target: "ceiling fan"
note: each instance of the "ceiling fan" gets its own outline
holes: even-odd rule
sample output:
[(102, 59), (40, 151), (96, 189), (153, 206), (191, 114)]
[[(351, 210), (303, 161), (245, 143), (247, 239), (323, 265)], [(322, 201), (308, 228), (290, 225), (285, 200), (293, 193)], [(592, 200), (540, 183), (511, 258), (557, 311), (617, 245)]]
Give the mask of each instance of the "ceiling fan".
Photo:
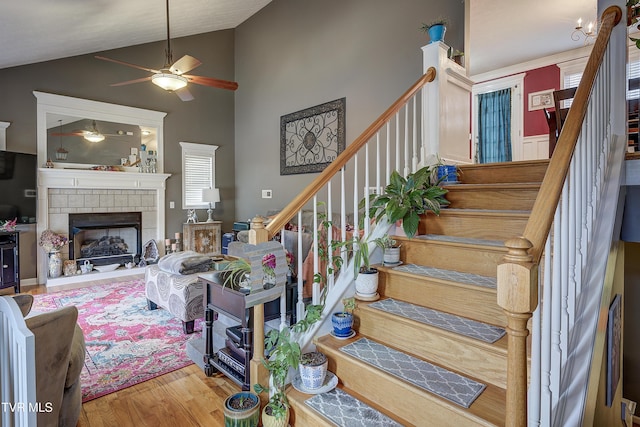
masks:
[(75, 130), (71, 132), (64, 133), (60, 132), (56, 133), (51, 133), (52, 136), (79, 136), (84, 137), (87, 141), (92, 142), (100, 142), (104, 140), (106, 136), (124, 136), (126, 135), (124, 131), (120, 131), (116, 134), (103, 134), (97, 129), (97, 125), (95, 120), (93, 120), (91, 128), (87, 130)]
[(111, 86), (121, 86), (141, 82), (150, 81), (155, 84), (168, 91), (174, 92), (182, 101), (189, 101), (195, 99), (187, 88), (188, 83), (193, 83), (201, 85), (231, 90), (236, 90), (238, 86), (237, 82), (223, 80), (207, 77), (183, 74), (194, 69), (202, 64), (198, 59), (188, 55), (184, 55), (174, 63), (173, 60), (170, 42), (169, 21), (169, 0), (166, 0), (167, 32), (167, 38), (166, 61), (164, 66), (160, 70), (145, 67), (101, 56), (94, 56), (98, 59), (104, 60), (139, 69), (152, 73), (152, 76), (111, 84)]

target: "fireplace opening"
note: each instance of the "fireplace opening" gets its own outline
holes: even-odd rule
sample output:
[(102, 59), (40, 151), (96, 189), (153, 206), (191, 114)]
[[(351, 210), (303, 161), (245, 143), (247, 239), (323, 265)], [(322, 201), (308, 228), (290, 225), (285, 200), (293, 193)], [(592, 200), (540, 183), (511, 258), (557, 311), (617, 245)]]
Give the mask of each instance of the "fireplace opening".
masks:
[(141, 212), (119, 212), (117, 213), (93, 213), (69, 214), (69, 259), (82, 263), (86, 260), (95, 265), (119, 264), (123, 265), (128, 262), (138, 262), (142, 251), (141, 232)]

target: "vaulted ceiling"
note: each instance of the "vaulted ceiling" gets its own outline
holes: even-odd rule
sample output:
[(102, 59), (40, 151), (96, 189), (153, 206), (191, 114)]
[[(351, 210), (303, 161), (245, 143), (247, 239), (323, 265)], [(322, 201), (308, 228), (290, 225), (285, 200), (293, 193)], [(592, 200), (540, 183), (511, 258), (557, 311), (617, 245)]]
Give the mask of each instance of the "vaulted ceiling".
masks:
[[(0, 20), (0, 68), (4, 68), (162, 40), (166, 39), (165, 4), (163, 0), (14, 0), (3, 2)], [(529, 2), (509, 0), (468, 0), (467, 58), (470, 62), (470, 74), (476, 74), (581, 46), (581, 42), (570, 40), (577, 19), (581, 17), (587, 22), (596, 18), (596, 0), (538, 0)], [(236, 27), (268, 4), (272, 0), (171, 0), (170, 5), (171, 37), (179, 37)]]

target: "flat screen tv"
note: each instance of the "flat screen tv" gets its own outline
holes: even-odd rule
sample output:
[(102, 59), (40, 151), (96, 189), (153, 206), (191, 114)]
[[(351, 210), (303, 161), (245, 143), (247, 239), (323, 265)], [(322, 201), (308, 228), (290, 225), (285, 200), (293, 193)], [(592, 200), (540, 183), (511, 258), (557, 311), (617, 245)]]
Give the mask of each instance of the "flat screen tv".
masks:
[(36, 220), (36, 212), (37, 164), (37, 156), (33, 154), (20, 153), (8, 151), (0, 151), (0, 221), (11, 220), (17, 218), (18, 223), (34, 223)]

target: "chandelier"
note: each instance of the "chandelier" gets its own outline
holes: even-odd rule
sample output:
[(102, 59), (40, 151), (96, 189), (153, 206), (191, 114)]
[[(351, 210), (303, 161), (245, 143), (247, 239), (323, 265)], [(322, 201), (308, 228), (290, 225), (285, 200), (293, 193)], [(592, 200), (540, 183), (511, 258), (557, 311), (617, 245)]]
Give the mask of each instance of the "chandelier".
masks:
[(590, 44), (597, 35), (597, 24), (592, 21), (588, 22), (586, 29), (582, 27), (582, 18), (578, 18), (577, 25), (572, 33), (571, 38), (574, 41), (580, 41), (584, 36), (584, 45)]

